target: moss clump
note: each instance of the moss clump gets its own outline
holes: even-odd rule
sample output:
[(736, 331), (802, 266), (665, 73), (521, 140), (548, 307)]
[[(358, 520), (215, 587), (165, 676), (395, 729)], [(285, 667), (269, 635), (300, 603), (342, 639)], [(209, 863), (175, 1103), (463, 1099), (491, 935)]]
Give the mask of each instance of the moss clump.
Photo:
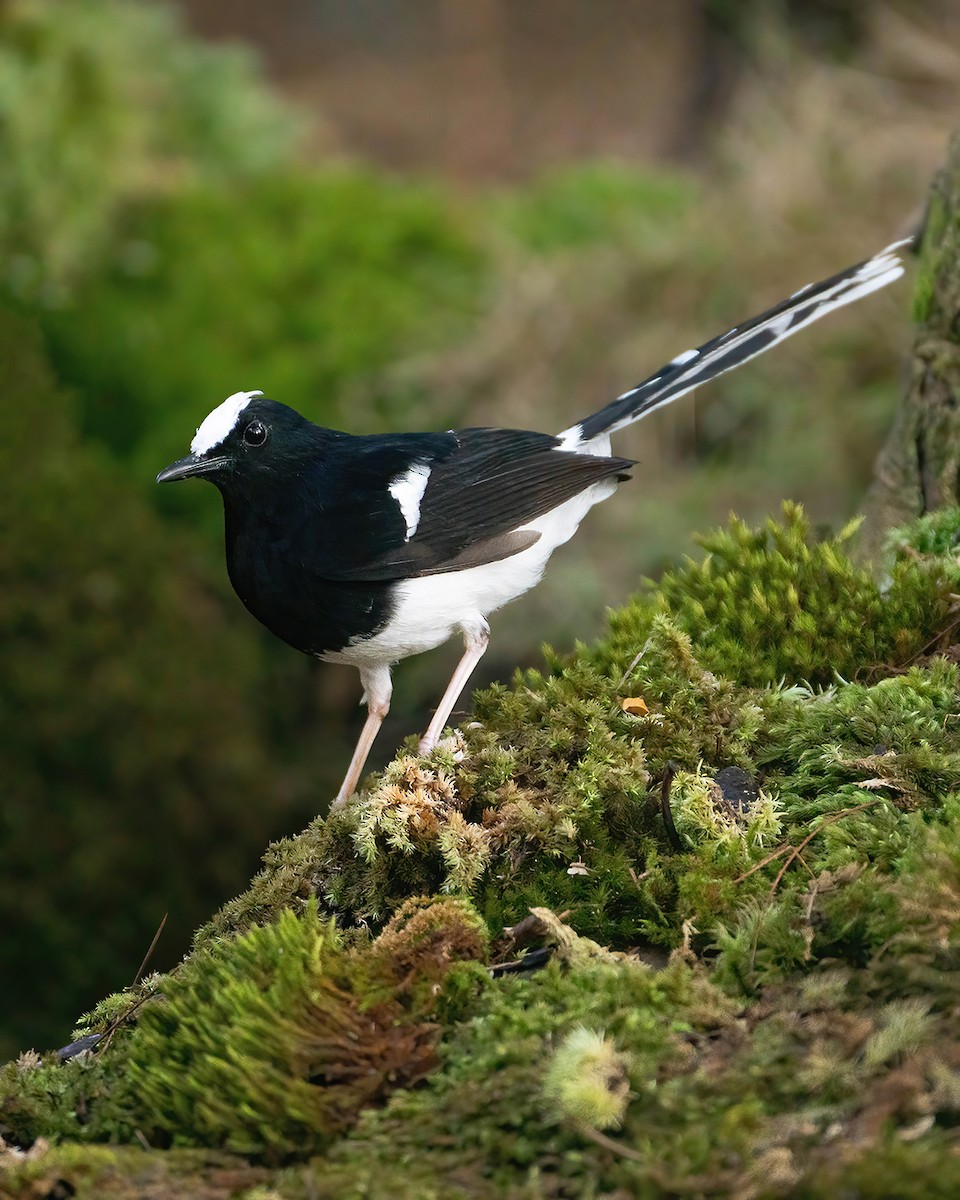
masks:
[(443, 871), (441, 890), (453, 892), (470, 891), (487, 866), (492, 848), (490, 834), (480, 825), (468, 822), (460, 811), (458, 792), (453, 778), (441, 767), (425, 770), (411, 757), (401, 756), (385, 771), (380, 783), (364, 801), (363, 808), (352, 836), (357, 855), (370, 867), (389, 858), (391, 851), (427, 863), (434, 858), (433, 871)]
[(938, 630), (946, 608), (941, 563), (937, 562), (933, 578), (904, 556), (893, 564), (888, 586), (883, 590), (866, 570), (854, 566), (846, 551), (858, 523), (853, 521), (838, 536), (816, 541), (801, 507), (787, 503), (782, 523), (769, 520), (755, 530), (733, 517), (727, 527), (699, 540), (707, 556), (663, 576), (653, 603), (642, 598), (619, 613), (611, 623), (610, 649), (619, 650), (627, 643), (636, 645), (654, 607), (696, 641), (698, 658), (708, 668), (748, 686), (775, 686), (783, 682), (825, 685), (873, 667), (883, 670), (903, 664), (924, 646), (927, 635)]
[[(345, 1126), (360, 1102), (374, 1098), (394, 1070), (409, 1083), (432, 1066), (432, 1030), (414, 1027), (401, 1033), (391, 1028), (397, 1012), (358, 1012), (333, 924), (320, 919), (314, 903), (301, 916), (286, 911), (273, 925), (255, 928), (228, 947), (211, 947), (197, 954), (184, 970), (164, 981), (162, 998), (146, 1008), (129, 1043), (125, 1078), (148, 1138), (172, 1139), (175, 1144), (211, 1145), (252, 1155), (305, 1153)], [(115, 1099), (125, 1108), (125, 1095)]]
[[(906, 844), (911, 809), (936, 815), (960, 776), (958, 731), (949, 718), (955, 704), (957, 671), (942, 658), (905, 669), (909, 657), (948, 646), (953, 627), (950, 556), (905, 546), (892, 568), (896, 586), (881, 590), (845, 555), (842, 539), (816, 542), (800, 509), (788, 505), (783, 523), (751, 532), (736, 521), (710, 539), (712, 557), (672, 574), (662, 592), (647, 592), (611, 617), (609, 636), (567, 660), (551, 655), (549, 672), (532, 671), (475, 696), (476, 718), (423, 761), (404, 753), (369, 790), (298, 837), (272, 847), (249, 892), (230, 903), (200, 934), (199, 945), (318, 894), (345, 926), (380, 924), (410, 895), (460, 890), (469, 893), (492, 929), (514, 924), (532, 907), (568, 912), (575, 929), (609, 946), (635, 945), (639, 935), (672, 948), (682, 943), (685, 922), (705, 931), (734, 921), (742, 906), (761, 899), (791, 850), (754, 872), (781, 835), (795, 848), (807, 836), (816, 817), (825, 823), (803, 861), (836, 872), (867, 851), (889, 868), (894, 847)], [(757, 786), (749, 807), (733, 813), (718, 798), (716, 776), (734, 767)], [(684, 836), (678, 848), (665, 824), (661, 781), (670, 760), (683, 768), (670, 793), (670, 811)], [(785, 963), (805, 954), (802, 932), (781, 949)], [(786, 626), (776, 598), (790, 594)], [(622, 701), (642, 695), (647, 712)], [(824, 691), (801, 679), (821, 679)]]
[(581, 1026), (572, 1030), (556, 1049), (544, 1080), (544, 1096), (555, 1105), (560, 1115), (583, 1127), (599, 1129), (619, 1128), (622, 1124), (629, 1095), (629, 1078), (627, 1061), (612, 1042), (600, 1032)]
[(36, 1136), (131, 1140), (135, 1131), (155, 1145), (204, 1146), (275, 1161), (315, 1151), (350, 1125), (364, 1106), (378, 1102), (397, 1086), (409, 1086), (434, 1067), (438, 1009), (451, 1010), (445, 985), (456, 966), (486, 957), (486, 930), (466, 901), (409, 901), (376, 940), (347, 948), (330, 920), (321, 918), (314, 900), (299, 915), (288, 909), (275, 922), (203, 948), (174, 973), (154, 979), (132, 1029), (116, 1034), (116, 1017), (105, 1030), (104, 1048), (61, 1065), (36, 1058), (6, 1067), (0, 1086), (0, 1133), (26, 1143)]
[[(895, 556), (914, 552), (924, 555), (941, 556), (941, 568), (954, 578), (960, 577), (960, 508), (949, 507), (926, 514), (910, 524), (891, 531), (887, 539), (888, 552)], [(956, 574), (951, 571), (951, 567), (955, 568)]]
[(144, 1200), (148, 1198), (188, 1197), (192, 1200), (272, 1200), (279, 1195), (268, 1186), (274, 1172), (219, 1151), (178, 1150), (155, 1153), (142, 1146), (98, 1146), (69, 1143), (53, 1146), (42, 1140), (26, 1152), (0, 1147), (0, 1196), (51, 1200)]
[(670, 794), (670, 800), (677, 829), (695, 843), (707, 845), (715, 857), (732, 856), (746, 860), (752, 850), (768, 846), (781, 834), (780, 804), (775, 797), (762, 791), (745, 806), (736, 805), (726, 798), (722, 787), (715, 778), (699, 773), (682, 772), (677, 776)]

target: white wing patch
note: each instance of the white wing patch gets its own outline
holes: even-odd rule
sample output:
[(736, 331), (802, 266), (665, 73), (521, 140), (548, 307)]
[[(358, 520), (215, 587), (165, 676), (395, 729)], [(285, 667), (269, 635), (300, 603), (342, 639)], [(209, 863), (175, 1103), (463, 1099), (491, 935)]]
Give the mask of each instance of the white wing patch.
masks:
[(566, 451), (575, 451), (579, 449), (582, 436), (582, 426), (578, 423), (557, 435), (560, 445), (555, 449)]
[(237, 392), (229, 397), (207, 415), (197, 430), (190, 448), (193, 454), (199, 456), (223, 442), (236, 426), (240, 415), (253, 398), (264, 395), (261, 390), (246, 392)]
[(420, 507), (422, 498), (431, 474), (429, 466), (421, 463), (415, 463), (406, 471), (394, 478), (387, 488), (397, 503), (406, 526), (405, 542), (415, 535), (420, 519)]

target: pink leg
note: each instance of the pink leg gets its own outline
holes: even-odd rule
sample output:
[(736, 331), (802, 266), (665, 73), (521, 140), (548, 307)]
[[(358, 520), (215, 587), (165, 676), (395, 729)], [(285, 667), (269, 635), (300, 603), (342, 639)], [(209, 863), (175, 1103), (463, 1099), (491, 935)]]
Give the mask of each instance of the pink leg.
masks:
[(419, 754), (426, 754), (435, 747), (454, 707), (470, 677), (486, 650), (489, 642), (489, 629), (485, 622), (480, 625), (463, 629), (465, 649), (429, 726), (419, 745)]
[(368, 671), (360, 669), (361, 681), (364, 687), (364, 698), (368, 707), (368, 715), (360, 735), (345, 778), (336, 798), (331, 805), (331, 810), (343, 806), (351, 795), (355, 792), (371, 748), (389, 710), (392, 687), (389, 667), (383, 666)]

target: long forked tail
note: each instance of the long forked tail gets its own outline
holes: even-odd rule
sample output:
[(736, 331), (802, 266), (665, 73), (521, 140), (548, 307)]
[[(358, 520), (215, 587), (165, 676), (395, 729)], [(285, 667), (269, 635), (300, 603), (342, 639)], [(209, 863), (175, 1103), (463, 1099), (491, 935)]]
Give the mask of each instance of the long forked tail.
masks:
[(817, 283), (805, 286), (777, 305), (696, 348), (683, 352), (654, 374), (560, 436), (566, 441), (581, 444), (629, 425), (717, 376), (734, 368), (764, 352), (828, 313), (887, 285), (901, 276), (904, 270), (899, 252), (913, 241), (908, 238), (892, 244), (871, 258)]

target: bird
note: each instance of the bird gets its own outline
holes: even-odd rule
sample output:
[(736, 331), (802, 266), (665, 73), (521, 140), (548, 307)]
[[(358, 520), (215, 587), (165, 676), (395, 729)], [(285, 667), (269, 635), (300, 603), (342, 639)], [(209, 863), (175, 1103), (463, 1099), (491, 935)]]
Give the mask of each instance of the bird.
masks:
[(591, 508), (611, 496), (637, 463), (611, 454), (612, 434), (776, 345), (819, 318), (893, 282), (904, 273), (901, 252), (912, 240), (907, 238), (830, 277), (799, 289), (779, 304), (670, 360), (655, 373), (558, 435), (515, 429), (477, 427), (441, 432), (358, 435), (321, 427), (259, 390), (235, 392), (201, 421), (187, 455), (158, 473), (158, 484), (197, 477), (215, 484), (223, 500), (227, 572), (235, 592), (252, 615), (289, 646), (324, 661), (349, 664), (358, 669), (368, 714), (333, 808), (343, 806), (356, 792), (371, 748), (390, 707), (393, 665), (461, 635), (464, 650), (418, 748), (422, 755), (432, 750), (489, 642), (488, 616), (538, 584), (552, 552), (571, 538)]

